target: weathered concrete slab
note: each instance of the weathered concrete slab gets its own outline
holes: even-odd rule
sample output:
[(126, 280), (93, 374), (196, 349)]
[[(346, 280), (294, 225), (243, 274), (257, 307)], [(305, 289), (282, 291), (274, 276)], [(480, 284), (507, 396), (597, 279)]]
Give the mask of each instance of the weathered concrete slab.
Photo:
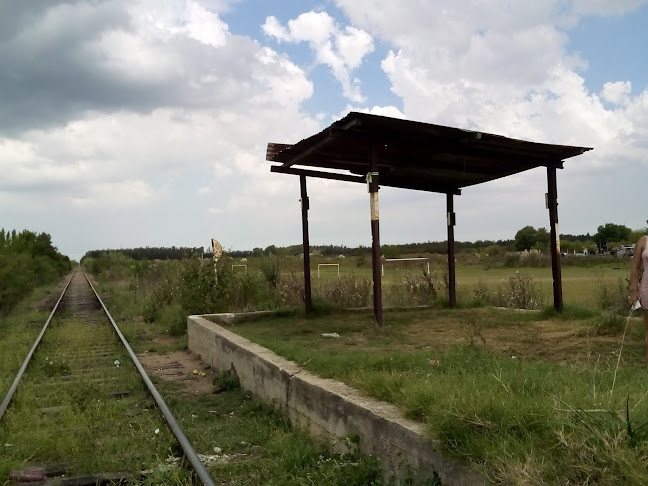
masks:
[[(421, 484), (428, 483), (436, 473), (444, 485), (473, 486), (488, 484), (484, 478), (468, 468), (448, 459), (440, 452), (438, 442), (426, 437), (423, 424), (406, 419), (398, 408), (391, 404), (363, 396), (356, 390), (338, 381), (322, 378), (302, 369), (297, 365), (201, 316), (189, 316), (188, 322), (189, 349), (218, 370), (225, 371), (234, 368), (243, 387), (262, 399), (272, 402), (289, 416), (293, 424), (316, 436), (330, 441), (340, 452), (357, 447), (360, 452), (380, 458), (386, 474), (402, 480), (408, 477)], [(237, 321), (237, 314), (210, 316), (228, 325)]]

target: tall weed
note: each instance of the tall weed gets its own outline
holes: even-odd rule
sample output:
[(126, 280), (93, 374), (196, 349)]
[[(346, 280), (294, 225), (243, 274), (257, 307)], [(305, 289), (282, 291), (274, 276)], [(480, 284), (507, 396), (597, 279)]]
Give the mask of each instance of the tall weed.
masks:
[(277, 288), (277, 296), (278, 300), (277, 304), (281, 306), (286, 306), (290, 307), (304, 302), (305, 294), (304, 280), (302, 276), (298, 276), (294, 273), (283, 275), (280, 283)]
[(412, 274), (408, 272), (404, 272), (402, 282), (395, 284), (386, 292), (385, 299), (386, 305), (400, 306), (432, 305), (438, 301), (441, 296), (447, 294), (447, 280), (433, 272), (422, 271), (420, 274)]
[(313, 290), (314, 296), (319, 299), (330, 302), (341, 307), (363, 307), (369, 305), (372, 291), (372, 282), (368, 279), (351, 275), (329, 280), (323, 279), (317, 282)]
[(596, 302), (599, 308), (603, 310), (621, 315), (627, 315), (629, 308), (628, 300), (629, 290), (629, 282), (620, 277), (617, 279), (616, 284), (611, 284), (603, 278), (603, 274), (597, 272), (596, 276), (598, 283), (596, 295)]
[(475, 290), (475, 296), (492, 305), (500, 307), (505, 307), (521, 309), (541, 309), (544, 305), (544, 296), (538, 284), (533, 281), (533, 276), (516, 271), (514, 274), (509, 275), (507, 280), (502, 282), (495, 291), (480, 289)]

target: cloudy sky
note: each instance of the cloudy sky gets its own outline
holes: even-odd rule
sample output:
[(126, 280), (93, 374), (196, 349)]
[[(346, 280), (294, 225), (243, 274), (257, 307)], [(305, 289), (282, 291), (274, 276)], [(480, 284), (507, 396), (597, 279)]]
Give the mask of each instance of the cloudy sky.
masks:
[[(211, 236), (231, 250), (301, 242), (299, 183), (296, 177), (270, 173), (265, 151), (267, 142), (294, 143), (317, 132), (352, 110), (483, 131), (532, 141), (594, 147), (590, 153), (568, 160), (558, 175), (560, 232), (573, 234), (592, 233), (606, 221), (644, 228), (648, 213), (648, 71), (645, 47), (648, 43), (648, 0), (179, 0), (0, 0), (0, 228), (49, 232), (59, 250), (77, 260), (90, 249), (148, 246), (208, 246)], [(541, 170), (467, 189), (455, 200), (457, 240), (509, 239), (523, 226), (549, 227), (545, 205), (546, 173)], [(312, 244), (370, 245), (369, 202), (365, 187), (357, 184), (309, 180)], [(445, 196), (386, 188), (381, 191), (381, 237), (383, 244), (445, 239)]]

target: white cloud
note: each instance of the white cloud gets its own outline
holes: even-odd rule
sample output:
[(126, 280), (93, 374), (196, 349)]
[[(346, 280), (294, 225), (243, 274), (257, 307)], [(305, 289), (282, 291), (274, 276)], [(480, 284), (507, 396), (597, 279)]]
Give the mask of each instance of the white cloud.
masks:
[(202, 186), (204, 187), (199, 187), (196, 191), (196, 193), (200, 196), (204, 196), (208, 195), (213, 192), (213, 187), (209, 186)]
[[(403, 9), (392, 3), (375, 0), (358, 1), (338, 0), (338, 4), (347, 12), (353, 21), (393, 46), (381, 64), (392, 85), (392, 90), (403, 100), (404, 112), (409, 118), (485, 131), (542, 142), (594, 146), (596, 151), (588, 156), (592, 165), (610, 164), (610, 152), (634, 150), (638, 144), (628, 135), (636, 129), (625, 106), (639, 103), (643, 96), (631, 97), (630, 83), (622, 81), (607, 83), (600, 94), (587, 91), (581, 71), (587, 63), (567, 51), (568, 35), (561, 27), (564, 20), (582, 12), (582, 5), (577, 3), (568, 8), (559, 2), (483, 2), (475, 0), (443, 1), (433, 5), (420, 1), (413, 8)], [(625, 2), (624, 8), (632, 8), (637, 2)], [(633, 140), (632, 144), (621, 146), (621, 141)], [(617, 105), (613, 107), (605, 106), (601, 100)]]
[(622, 82), (609, 82), (605, 83), (601, 92), (601, 98), (608, 102), (619, 105), (622, 104), (627, 104), (630, 99), (629, 94), (630, 96), (632, 90), (630, 81), (626, 81)]
[(114, 182), (99, 182), (91, 185), (82, 193), (73, 193), (68, 197), (73, 206), (86, 209), (103, 208), (119, 209), (124, 208), (133, 208), (150, 203), (156, 195), (154, 190), (147, 182), (140, 180), (129, 180)]
[[(267, 142), (295, 142), (320, 129), (319, 122), (300, 112), (300, 104), (312, 95), (313, 88), (304, 71), (285, 56), (246, 37), (231, 35), (215, 11), (209, 11), (192, 1), (142, 1), (125, 3), (128, 22), (108, 25), (91, 32), (76, 32), (84, 40), (70, 44), (75, 56), (84, 56), (83, 69), (100, 74), (103, 91), (94, 84), (76, 87), (79, 92), (70, 95), (74, 109), (65, 121), (41, 127), (39, 120), (13, 137), (0, 137), (0, 194), (7, 208), (28, 197), (35, 202), (28, 207), (41, 212), (57, 204), (77, 212), (135, 208), (137, 213), (167, 207), (174, 212), (165, 223), (183, 226), (191, 220), (180, 215), (187, 212), (221, 218), (223, 214), (218, 205), (229, 208), (228, 218), (244, 220), (249, 209), (271, 220), (270, 198), (283, 194), (295, 179), (272, 176), (264, 156)], [(40, 23), (37, 17), (29, 28), (41, 29), (44, 44), (51, 43), (66, 32), (66, 25), (76, 26), (75, 9), (62, 5), (54, 23), (48, 10)], [(141, 87), (145, 96), (160, 88), (160, 97), (153, 97), (147, 110), (138, 107), (139, 99), (127, 93), (136, 85)], [(91, 19), (101, 6), (83, 2), (78, 9)], [(106, 110), (106, 97), (127, 94)], [(79, 94), (97, 98), (98, 103), (85, 103)], [(55, 96), (59, 87), (53, 80), (50, 95)], [(34, 62), (45, 62), (36, 55)], [(46, 191), (48, 199), (40, 197)]]
[(364, 102), (360, 86), (360, 80), (352, 77), (353, 71), (359, 67), (365, 56), (374, 50), (373, 40), (367, 32), (361, 29), (351, 26), (340, 28), (331, 16), (325, 12), (318, 12), (310, 11), (288, 21), (287, 27), (282, 26), (278, 20), (273, 16), (268, 17), (262, 28), (265, 33), (281, 42), (307, 42), (315, 54), (317, 63), (326, 65), (330, 68), (334, 76), (341, 84), (344, 96), (355, 102)]
[(220, 47), (225, 45), (229, 32), (227, 24), (222, 21), (216, 11), (208, 9), (198, 1), (188, 0), (181, 2), (161, 2), (157, 0), (138, 0), (129, 7), (133, 21), (137, 26), (136, 30), (139, 35), (145, 35), (146, 37), (167, 39), (174, 36), (187, 37), (213, 47)]
[[(391, 84), (391, 89), (402, 101), (405, 118), (490, 132), (533, 141), (594, 147), (594, 151), (565, 162), (566, 171), (560, 173), (562, 200), (569, 200), (571, 206), (561, 206), (564, 218), (573, 225), (583, 226), (582, 211), (603, 216), (605, 212), (597, 208), (616, 193), (617, 179), (624, 179), (623, 173), (636, 173), (648, 164), (648, 89), (633, 97), (629, 81), (613, 79), (598, 93), (588, 90), (584, 78), (587, 61), (569, 51), (569, 32), (585, 14), (613, 15), (632, 10), (640, 2), (522, 2), (466, 0), (443, 0), (433, 3), (422, 0), (411, 0), (405, 10), (399, 3), (380, 0), (337, 0), (337, 4), (347, 13), (354, 25), (364, 29), (390, 47), (381, 65)], [(511, 237), (519, 227), (529, 224), (546, 226), (548, 222), (541, 197), (546, 190), (546, 175), (542, 172), (533, 171), (475, 188), (467, 188), (456, 204), (466, 217), (460, 217), (463, 228), (487, 238), (484, 221), (492, 211), (506, 216), (506, 223), (498, 219), (496, 231), (500, 234), (508, 229)], [(599, 187), (596, 174), (607, 183), (595, 192), (583, 194), (583, 180), (588, 180), (592, 187)], [(425, 202), (429, 196), (420, 194), (417, 199)], [(582, 212), (574, 217), (569, 210)], [(571, 232), (586, 231), (572, 227)], [(489, 205), (483, 205), (486, 193)], [(396, 107), (382, 107), (386, 112)]]

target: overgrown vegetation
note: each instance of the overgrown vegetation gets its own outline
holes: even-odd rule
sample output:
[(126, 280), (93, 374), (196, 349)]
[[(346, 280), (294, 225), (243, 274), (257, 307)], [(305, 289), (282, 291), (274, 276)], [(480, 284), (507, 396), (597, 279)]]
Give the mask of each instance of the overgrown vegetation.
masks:
[[(648, 481), (648, 404), (646, 400), (642, 324), (638, 319), (630, 322), (620, 368), (616, 367), (625, 320), (604, 331), (603, 316), (597, 312), (572, 309), (564, 319), (556, 315), (548, 322), (546, 313), (525, 313), (488, 309), (466, 309), (387, 314), (385, 329), (379, 334), (368, 331), (371, 316), (343, 315), (306, 319), (296, 318), (240, 323), (235, 328), (240, 334), (325, 377), (339, 379), (375, 397), (397, 404), (412, 418), (428, 423), (431, 435), (440, 439), (446, 452), (483, 470), (497, 484), (570, 485), (643, 485)], [(320, 337), (321, 331), (336, 332), (340, 337), (334, 340)]]
[[(145, 322), (156, 322), (171, 335), (183, 336), (186, 326), (186, 316), (194, 314), (301, 308), (304, 297), (303, 274), (299, 273), (301, 259), (291, 257), (263, 256), (258, 259), (250, 258), (245, 268), (237, 267), (239, 260), (224, 256), (215, 267), (211, 260), (196, 258), (174, 261), (135, 261), (119, 252), (107, 252), (96, 258), (85, 257), (82, 262), (89, 272), (102, 280), (129, 289), (127, 293), (114, 292), (113, 298), (122, 300), (117, 307), (142, 316)], [(511, 271), (506, 267), (496, 268), (486, 256), (475, 261), (459, 262), (457, 294), (459, 306), (491, 306), (541, 310), (551, 302), (551, 273), (539, 251), (529, 251), (516, 256)], [(442, 258), (430, 257), (430, 273), (419, 264), (404, 262), (386, 268), (383, 280), (383, 303), (385, 307), (448, 306), (448, 277)], [(582, 280), (564, 279), (563, 287), (566, 293), (576, 290), (579, 294), (574, 302), (621, 315), (627, 314), (625, 279), (611, 275), (627, 275), (620, 265), (630, 262), (615, 259), (610, 262), (599, 260), (599, 265), (590, 270), (585, 267), (567, 271)], [(371, 306), (372, 300), (371, 268), (359, 268), (353, 258), (339, 260), (342, 270), (338, 279), (336, 270), (322, 270), (322, 278), (312, 278), (313, 299), (318, 309), (336, 309)], [(501, 275), (500, 279), (483, 278)]]
[[(501, 484), (585, 484), (598, 485), (645, 484), (648, 450), (644, 439), (648, 410), (643, 390), (641, 365), (643, 334), (636, 321), (630, 325), (620, 368), (615, 368), (626, 323), (620, 311), (625, 291), (622, 280), (611, 276), (625, 273), (616, 259), (595, 269), (574, 269), (580, 286), (588, 288), (559, 315), (548, 306), (547, 288), (540, 285), (547, 266), (519, 266), (540, 254), (530, 251), (528, 257), (518, 257), (512, 273), (505, 267), (496, 275), (506, 275), (497, 285), (478, 282), (496, 268), (485, 264), (488, 257), (471, 257), (470, 263), (460, 262), (459, 273), (469, 271), (477, 283), (458, 285), (459, 310), (444, 310), (448, 285), (442, 261), (431, 261), (432, 270), (428, 275), (415, 268), (403, 268), (384, 277), (386, 305), (434, 304), (436, 310), (386, 315), (386, 327), (378, 334), (373, 332), (371, 317), (322, 314), (304, 319), (298, 311), (285, 320), (281, 318), (238, 326), (240, 333), (325, 376), (341, 379), (376, 397), (398, 404), (413, 418), (429, 423), (431, 434), (441, 439), (448, 453), (484, 468), (493, 480)], [(231, 269), (236, 260), (225, 258), (214, 268), (210, 261), (146, 262), (121, 261), (133, 276), (122, 284), (133, 298), (146, 305), (144, 317), (172, 329), (164, 314), (177, 313), (178, 330), (185, 332), (181, 309), (189, 313), (298, 307), (304, 295), (299, 259), (263, 257), (270, 265), (249, 258), (247, 273)], [(371, 281), (352, 258), (345, 259), (341, 279), (330, 275), (314, 281), (313, 293), (319, 308), (355, 307), (371, 304)], [(495, 311), (485, 305), (543, 310), (536, 313)], [(218, 384), (227, 390), (233, 382), (224, 375)], [(320, 333), (338, 333), (341, 338), (324, 340)], [(556, 337), (542, 337), (548, 325)], [(627, 317), (627, 300), (622, 306)]]
[[(122, 301), (120, 307), (131, 307), (142, 316), (145, 322), (156, 322), (171, 335), (182, 335), (186, 330), (186, 315), (225, 312), (265, 310), (299, 307), (303, 302), (304, 294), (303, 276), (293, 273), (282, 273), (280, 261), (277, 257), (262, 257), (257, 267), (245, 272), (232, 265), (236, 260), (226, 257), (220, 260), (216, 266), (209, 260), (195, 258), (182, 261), (135, 261), (118, 252), (108, 252), (96, 258), (85, 257), (82, 262), (89, 272), (101, 279), (129, 289), (129, 294), (115, 292), (113, 298), (130, 300), (130, 304)], [(370, 305), (372, 297), (372, 282), (364, 275), (347, 274), (337, 278), (324, 277), (313, 282), (313, 299), (322, 306), (336, 308), (364, 307)], [(393, 284), (385, 296), (385, 305), (432, 305), (446, 299), (447, 283), (435, 274), (405, 272), (403, 278)]]
[(519, 309), (536, 310), (543, 308), (546, 304), (546, 300), (539, 285), (535, 283), (532, 275), (517, 271), (513, 274), (509, 275), (505, 282), (501, 282), (494, 291), (489, 290), (485, 290), (480, 287), (475, 290), (475, 297), (490, 305)]
[(0, 228), (0, 316), (5, 315), (22, 299), (38, 286), (57, 281), (72, 268), (68, 257), (60, 254), (52, 244), (50, 235), (43, 233), (38, 234), (27, 230), (18, 233), (14, 230), (10, 232)]

